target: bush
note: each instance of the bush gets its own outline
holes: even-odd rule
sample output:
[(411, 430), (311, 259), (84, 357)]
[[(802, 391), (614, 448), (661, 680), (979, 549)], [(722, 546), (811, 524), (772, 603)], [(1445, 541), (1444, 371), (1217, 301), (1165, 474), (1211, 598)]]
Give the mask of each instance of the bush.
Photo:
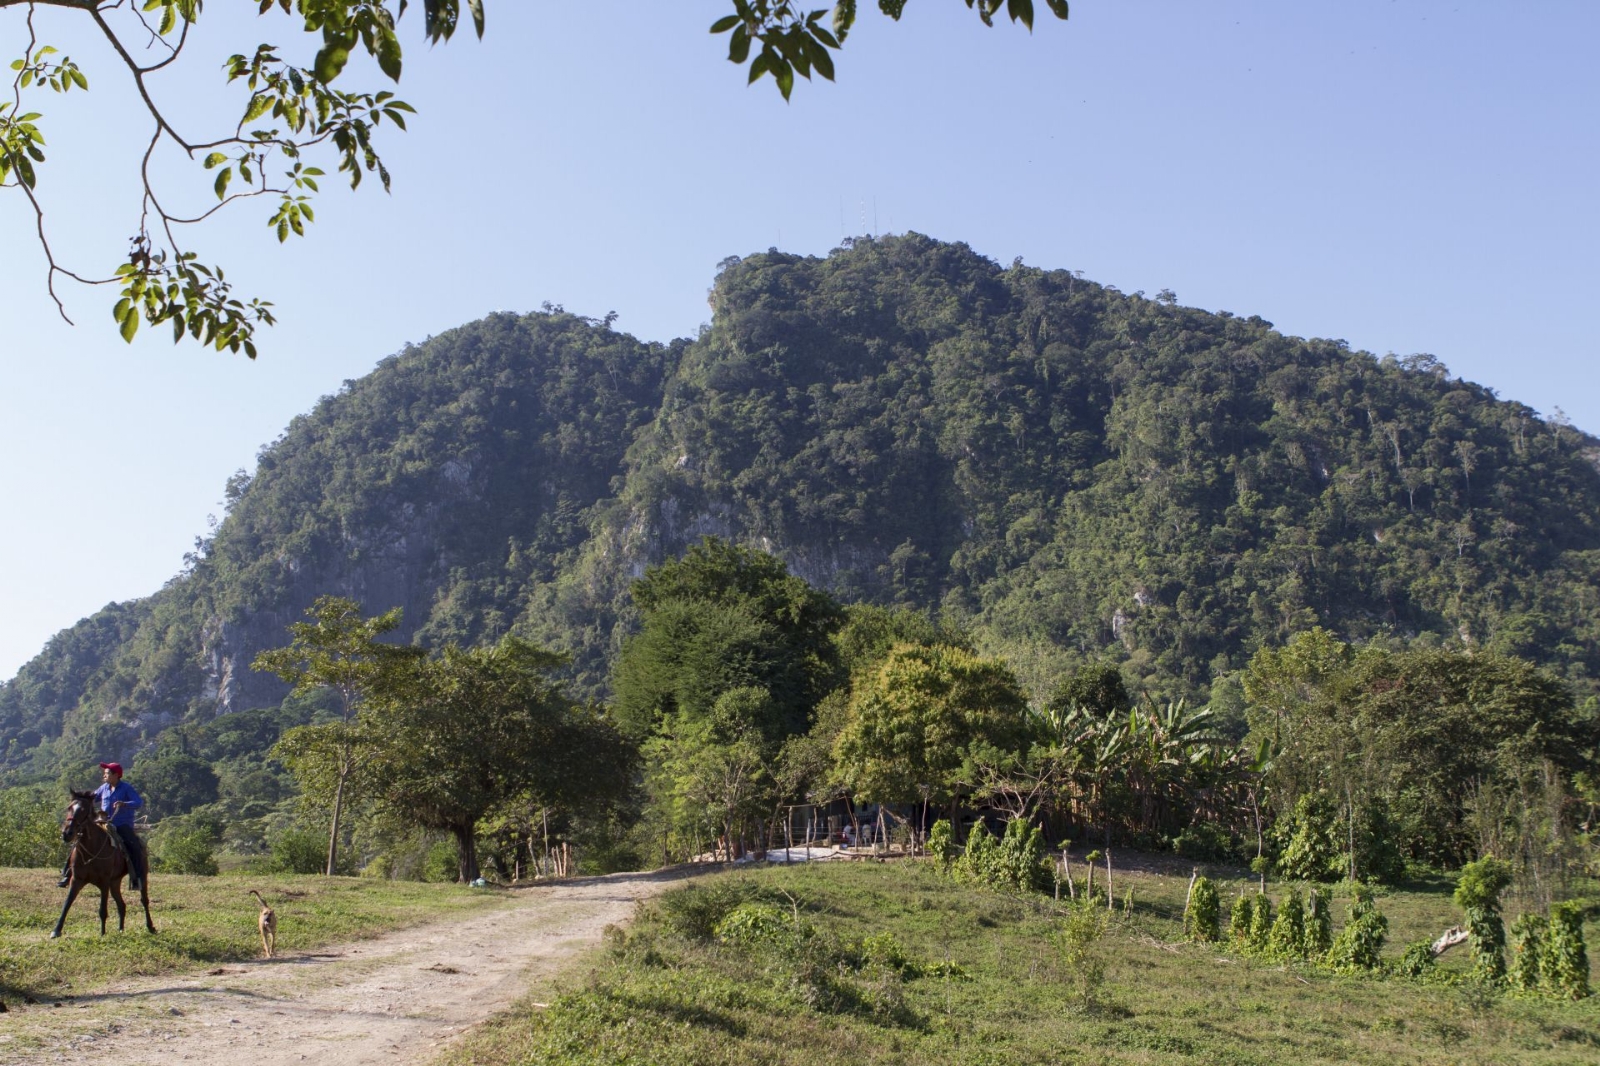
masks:
[(457, 846), (452, 840), (439, 840), (429, 846), (423, 863), (422, 878), (426, 883), (455, 883), (460, 875), (460, 854)]
[(1195, 879), (1188, 906), (1186, 922), (1191, 938), (1201, 942), (1215, 942), (1221, 939), (1220, 918), (1220, 900), (1216, 883), (1205, 877)]
[(954, 839), (951, 823), (945, 819), (939, 819), (930, 828), (926, 845), (928, 854), (936, 860), (941, 871), (948, 873), (957, 856), (957, 848)]
[(715, 925), (714, 934), (719, 941), (744, 947), (765, 946), (791, 949), (814, 932), (809, 926), (798, 919), (792, 911), (786, 911), (771, 903), (754, 901), (740, 904), (727, 914)]
[(1540, 960), (1541, 986), (1548, 993), (1565, 999), (1582, 999), (1590, 995), (1589, 968), (1582, 926), (1582, 910), (1577, 904), (1569, 902), (1554, 905), (1551, 910)]
[(299, 874), (316, 874), (326, 870), (327, 836), (312, 829), (301, 827), (290, 827), (279, 832), (269, 841), (272, 869), (276, 872)]
[(1241, 893), (1232, 905), (1229, 926), (1232, 939), (1242, 947), (1247, 944), (1254, 913), (1254, 896)]
[(1341, 847), (1337, 810), (1332, 800), (1322, 795), (1308, 793), (1299, 797), (1280, 834), (1285, 838), (1276, 864), (1283, 876), (1292, 880), (1311, 881), (1331, 881), (1340, 877), (1344, 869), (1344, 853)]
[(196, 826), (179, 828), (163, 833), (151, 851), (150, 863), (153, 871), (165, 873), (204, 876), (216, 876), (220, 870), (215, 858), (216, 837), (209, 828)]
[(1087, 899), (1069, 908), (1066, 918), (1056, 929), (1054, 939), (1062, 967), (1079, 999), (1081, 1008), (1086, 1011), (1095, 1008), (1097, 995), (1104, 981), (1106, 964), (1097, 948), (1110, 920), (1106, 912)]
[(1401, 976), (1414, 979), (1424, 978), (1435, 970), (1437, 960), (1432, 951), (1431, 941), (1423, 940), (1408, 945), (1395, 971)]
[(1046, 857), (1043, 831), (1019, 818), (1007, 823), (1004, 835), (997, 841), (980, 822), (974, 826), (964, 853), (953, 865), (954, 874), (966, 880), (996, 888), (1029, 891), (1045, 891), (1052, 883), (1051, 867)]
[(1500, 894), (1512, 881), (1512, 869), (1509, 863), (1494, 858), (1486, 857), (1467, 864), (1463, 869), (1453, 896), (1454, 901), (1466, 912), (1470, 945), (1474, 958), (1473, 977), (1490, 984), (1497, 984), (1505, 980), (1506, 970), (1504, 955), (1505, 931), (1500, 912)]
[(0, 866), (17, 867), (48, 867), (58, 865), (65, 855), (60, 835), (61, 822), (50, 792), (43, 788), (18, 788), (0, 790)]
[(1291, 958), (1301, 955), (1305, 940), (1305, 907), (1303, 894), (1298, 887), (1292, 887), (1284, 899), (1278, 915), (1271, 928), (1267, 950), (1271, 955), (1282, 958)]
[(696, 884), (663, 895), (657, 903), (665, 929), (686, 939), (705, 942), (716, 938), (718, 926), (726, 916), (744, 903), (760, 899), (762, 895), (748, 882), (732, 880), (718, 880), (707, 886)]
[(1353, 887), (1348, 919), (1330, 949), (1329, 962), (1335, 968), (1347, 972), (1376, 970), (1382, 965), (1381, 954), (1387, 933), (1387, 918), (1377, 910), (1371, 890), (1363, 885), (1358, 884)]
[(1541, 984), (1541, 958), (1548, 933), (1549, 920), (1544, 916), (1532, 913), (1524, 913), (1511, 925), (1511, 932), (1514, 938), (1514, 946), (1509, 972), (1510, 985), (1520, 992), (1533, 993), (1539, 991)]
[(1313, 888), (1310, 893), (1304, 936), (1301, 952), (1303, 957), (1315, 959), (1325, 956), (1332, 946), (1332, 920), (1328, 897), (1321, 889)]
[(1173, 848), (1182, 857), (1198, 862), (1221, 863), (1235, 861), (1240, 857), (1236, 840), (1224, 830), (1214, 824), (1201, 822), (1184, 829), (1173, 841)]
[(1265, 953), (1269, 948), (1273, 917), (1270, 899), (1264, 894), (1255, 894), (1248, 934), (1248, 944), (1253, 951)]

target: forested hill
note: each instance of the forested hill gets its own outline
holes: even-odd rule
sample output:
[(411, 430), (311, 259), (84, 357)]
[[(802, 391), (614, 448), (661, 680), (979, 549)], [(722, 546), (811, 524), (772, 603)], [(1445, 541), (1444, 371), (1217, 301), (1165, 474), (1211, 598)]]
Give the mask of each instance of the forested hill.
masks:
[(372, 612), (403, 605), (408, 639), (472, 643), (512, 630), (572, 651), (577, 689), (603, 695), (608, 662), (631, 623), (625, 589), (644, 567), (711, 533), (766, 549), (844, 599), (925, 606), (969, 627), (1038, 689), (1087, 656), (1121, 660), (1130, 686), (1202, 697), (1260, 646), (1319, 623), (1349, 638), (1496, 648), (1537, 659), (1589, 692), (1600, 672), (1600, 449), (1593, 438), (1456, 378), (1429, 357), (1379, 359), (1336, 342), (1285, 337), (1264, 320), (1196, 310), (1017, 263), (1006, 269), (962, 246), (910, 235), (857, 241), (822, 260), (772, 252), (723, 263), (711, 295), (713, 321), (696, 340), (650, 345), (573, 314), (495, 315), (403, 351), (296, 421), (228, 486), (229, 514), (189, 569), (147, 600), (110, 607), (57, 637), (0, 692), (0, 749), (13, 774), (43, 773), (60, 759), (134, 750), (169, 724), (277, 705), (283, 688), (247, 666), (320, 593), (348, 594)]

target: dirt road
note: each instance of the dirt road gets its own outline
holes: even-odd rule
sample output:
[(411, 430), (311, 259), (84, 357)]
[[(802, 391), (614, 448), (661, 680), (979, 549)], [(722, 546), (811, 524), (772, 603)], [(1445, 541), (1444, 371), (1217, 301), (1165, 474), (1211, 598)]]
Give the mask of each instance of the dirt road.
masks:
[(513, 1002), (575, 954), (598, 944), (604, 926), (628, 921), (636, 902), (683, 878), (681, 870), (582, 879), (515, 891), (507, 906), (448, 923), (420, 926), (316, 952), (229, 965), (199, 976), (154, 978), (94, 996), (83, 996), (37, 1020), (48, 1025), (42, 1047), (30, 1039), (0, 1044), (0, 1062), (60, 1064), (66, 1051), (125, 1066), (274, 1066), (304, 1063), (337, 1066), (377, 1063), (426, 1063), (456, 1035)]

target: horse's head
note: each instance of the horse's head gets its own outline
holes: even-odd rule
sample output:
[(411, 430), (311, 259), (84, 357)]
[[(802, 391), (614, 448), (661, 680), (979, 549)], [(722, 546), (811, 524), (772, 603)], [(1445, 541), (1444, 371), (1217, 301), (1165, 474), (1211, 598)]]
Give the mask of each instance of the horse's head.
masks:
[(72, 801), (66, 811), (62, 829), (62, 838), (64, 842), (70, 842), (85, 823), (93, 819), (92, 793), (85, 791), (71, 790)]

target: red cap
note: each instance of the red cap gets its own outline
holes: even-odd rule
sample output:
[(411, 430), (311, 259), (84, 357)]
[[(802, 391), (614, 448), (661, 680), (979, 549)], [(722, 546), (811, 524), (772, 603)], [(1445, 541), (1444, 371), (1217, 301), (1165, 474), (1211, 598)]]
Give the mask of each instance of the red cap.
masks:
[(99, 764), (100, 768), (110, 770), (118, 776), (123, 776), (123, 768), (120, 763), (114, 762), (103, 762)]

